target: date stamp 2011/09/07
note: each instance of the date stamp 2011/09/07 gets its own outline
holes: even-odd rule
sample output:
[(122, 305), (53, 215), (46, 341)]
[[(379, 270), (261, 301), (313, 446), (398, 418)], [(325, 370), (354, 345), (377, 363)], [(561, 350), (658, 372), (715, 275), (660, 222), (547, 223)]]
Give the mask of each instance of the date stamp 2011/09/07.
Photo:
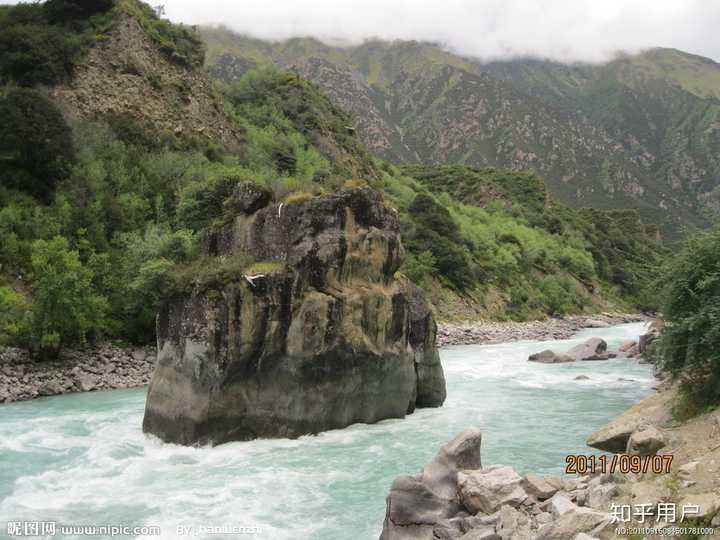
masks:
[(580, 474), (578, 475), (601, 473), (643, 473), (666, 474), (670, 472), (673, 459), (673, 455), (649, 455), (643, 456), (639, 455), (621, 454), (605, 455), (607, 454), (595, 455), (571, 454), (565, 457), (565, 474)]

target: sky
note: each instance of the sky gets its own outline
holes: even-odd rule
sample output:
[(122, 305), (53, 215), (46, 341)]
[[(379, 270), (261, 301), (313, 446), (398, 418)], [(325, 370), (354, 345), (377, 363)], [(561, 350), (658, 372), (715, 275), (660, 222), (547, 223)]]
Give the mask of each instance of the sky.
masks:
[[(150, 0), (150, 4), (163, 4), (170, 20), (192, 24), (221, 23), (241, 33), (265, 39), (278, 40), (299, 36), (312, 36), (325, 41), (354, 43), (373, 38), (427, 41), (436, 42), (455, 52), (485, 59), (531, 56), (566, 61), (604, 61), (619, 52), (633, 52), (654, 46), (673, 47), (720, 61), (720, 0), (364, 0)], [(0, 3), (16, 3), (7, 0)]]

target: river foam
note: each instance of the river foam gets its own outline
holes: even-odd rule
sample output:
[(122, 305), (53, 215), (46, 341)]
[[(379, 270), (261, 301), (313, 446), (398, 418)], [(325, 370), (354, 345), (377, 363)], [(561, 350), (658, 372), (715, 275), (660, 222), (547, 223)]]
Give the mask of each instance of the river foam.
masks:
[[(643, 332), (641, 323), (584, 331), (577, 339), (560, 342), (522, 342), (498, 345), (449, 347), (441, 352), (448, 384), (448, 400), (442, 408), (420, 410), (403, 420), (387, 420), (374, 425), (359, 425), (293, 440), (266, 440), (232, 443), (213, 448), (191, 448), (163, 443), (140, 432), (146, 391), (138, 389), (70, 395), (0, 406), (0, 539), (7, 521), (37, 520), (71, 524), (161, 525), (164, 538), (178, 538), (178, 527), (231, 526), (261, 527), (262, 533), (246, 538), (340, 540), (377, 538), (381, 529), (387, 491), (394, 476), (418, 471), (449, 438), (472, 424), (483, 430), (483, 463), (509, 463), (522, 472), (560, 473), (567, 453), (589, 453), (583, 441), (589, 432), (649, 393), (653, 379), (651, 369), (632, 360), (546, 365), (526, 362), (529, 354), (551, 347), (563, 351), (592, 334), (606, 338), (612, 347)], [(574, 380), (581, 373), (591, 379)], [(200, 534), (194, 538), (218, 538)]]

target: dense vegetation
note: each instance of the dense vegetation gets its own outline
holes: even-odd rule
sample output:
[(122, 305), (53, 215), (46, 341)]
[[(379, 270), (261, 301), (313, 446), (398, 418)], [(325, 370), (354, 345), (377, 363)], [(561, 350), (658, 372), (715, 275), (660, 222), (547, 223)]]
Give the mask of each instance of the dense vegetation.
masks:
[[(0, 49), (0, 76), (7, 85), (0, 87), (0, 112), (5, 119), (0, 132), (0, 342), (27, 346), (43, 356), (54, 356), (62, 347), (100, 337), (147, 343), (154, 338), (154, 315), (163, 299), (195, 286), (212, 286), (265, 263), (242, 256), (224, 259), (201, 256), (198, 245), (203, 229), (225, 223), (234, 216), (226, 201), (239, 181), (251, 181), (270, 187), (278, 201), (291, 202), (366, 183), (383, 192), (387, 204), (398, 209), (408, 254), (401, 271), (426, 288), (444, 316), (467, 316), (443, 311), (442, 298), (462, 298), (484, 313), (499, 317), (525, 318), (628, 305), (619, 296), (637, 299), (646, 277), (641, 263), (655, 265), (657, 249), (633, 214), (573, 211), (549, 199), (543, 182), (534, 175), (451, 167), (398, 169), (371, 158), (356, 138), (353, 118), (338, 108), (313, 85), (295, 75), (266, 70), (250, 71), (237, 81), (219, 88), (225, 101), (225, 112), (244, 135), (243, 148), (230, 151), (202, 137), (160, 131), (129, 115), (111, 115), (68, 121), (42, 85), (61, 82), (81, 58), (87, 32), (110, 26), (117, 13), (132, 14), (169, 59), (194, 68), (203, 49), (189, 30), (160, 20), (146, 5), (128, 0), (89, 3), (64, 1), (75, 9), (51, 16), (51, 2), (0, 9), (0, 26), (19, 33), (26, 24), (25, 13), (33, 14), (48, 31), (61, 27), (63, 39), (82, 43), (60, 75), (17, 77), (14, 48)], [(55, 57), (49, 54), (46, 73), (56, 73)], [(38, 50), (26, 49), (38, 60)]]
[(666, 323), (659, 349), (662, 366), (681, 379), (681, 390), (684, 398), (678, 412), (682, 415), (691, 415), (720, 404), (720, 227), (716, 226), (712, 231), (695, 235), (686, 241), (682, 250), (668, 262), (660, 281), (662, 288), (662, 308)]
[(97, 42), (106, 39), (118, 14), (122, 12), (134, 17), (169, 60), (188, 66), (197, 67), (202, 65), (204, 57), (204, 46), (198, 35), (188, 28), (158, 18), (152, 8), (146, 4), (130, 0), (48, 0), (41, 3), (21, 3), (15, 6), (0, 6), (0, 84), (13, 83), (24, 86), (59, 84), (70, 79), (76, 66), (81, 63), (88, 49)]
[[(505, 296), (505, 315), (520, 318), (580, 311), (596, 304), (599, 298), (623, 297), (644, 308), (652, 308), (653, 301), (645, 286), (659, 265), (661, 249), (652, 238), (653, 229), (647, 230), (634, 211), (610, 211), (574, 210), (552, 200), (542, 180), (533, 174), (488, 169), (476, 170), (460, 166), (424, 167), (403, 167), (403, 172), (416, 180), (415, 189), (426, 189), (435, 194), (445, 212), (423, 205), (428, 214), (433, 214), (435, 223), (424, 220), (425, 209), (409, 207), (404, 236), (412, 252), (419, 253), (427, 250), (435, 262), (436, 269), (458, 288), (479, 290), (481, 294), (491, 288)], [(454, 229), (449, 225), (442, 227), (437, 222), (444, 214), (457, 224)], [(446, 231), (439, 240), (436, 231)]]

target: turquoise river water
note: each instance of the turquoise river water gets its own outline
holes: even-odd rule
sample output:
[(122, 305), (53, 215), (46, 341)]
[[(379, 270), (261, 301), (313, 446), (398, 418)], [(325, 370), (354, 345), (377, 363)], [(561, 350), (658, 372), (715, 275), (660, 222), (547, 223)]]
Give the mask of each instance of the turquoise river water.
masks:
[[(69, 395), (0, 406), (0, 538), (7, 538), (6, 522), (51, 520), (60, 524), (152, 525), (161, 527), (161, 535), (138, 538), (181, 538), (178, 527), (190, 527), (192, 538), (250, 538), (280, 540), (376, 540), (381, 530), (388, 489), (395, 475), (418, 472), (445, 442), (467, 427), (478, 426), (483, 432), (483, 464), (510, 464), (521, 472), (562, 474), (565, 454), (592, 452), (584, 443), (587, 434), (651, 392), (652, 369), (631, 359), (547, 365), (526, 362), (528, 355), (548, 347), (563, 351), (587, 336), (603, 336), (613, 349), (624, 339), (635, 338), (643, 331), (643, 324), (629, 324), (606, 329), (584, 330), (572, 340), (559, 342), (521, 342), (497, 345), (448, 347), (441, 351), (449, 395), (443, 408), (421, 410), (403, 420), (387, 420), (374, 425), (359, 425), (294, 440), (262, 440), (232, 443), (212, 448), (190, 448), (165, 444), (140, 432), (146, 389), (122, 390)], [(200, 528), (205, 527), (258, 527), (262, 532), (247, 535), (207, 534)], [(587, 375), (590, 380), (573, 380), (579, 374)]]

